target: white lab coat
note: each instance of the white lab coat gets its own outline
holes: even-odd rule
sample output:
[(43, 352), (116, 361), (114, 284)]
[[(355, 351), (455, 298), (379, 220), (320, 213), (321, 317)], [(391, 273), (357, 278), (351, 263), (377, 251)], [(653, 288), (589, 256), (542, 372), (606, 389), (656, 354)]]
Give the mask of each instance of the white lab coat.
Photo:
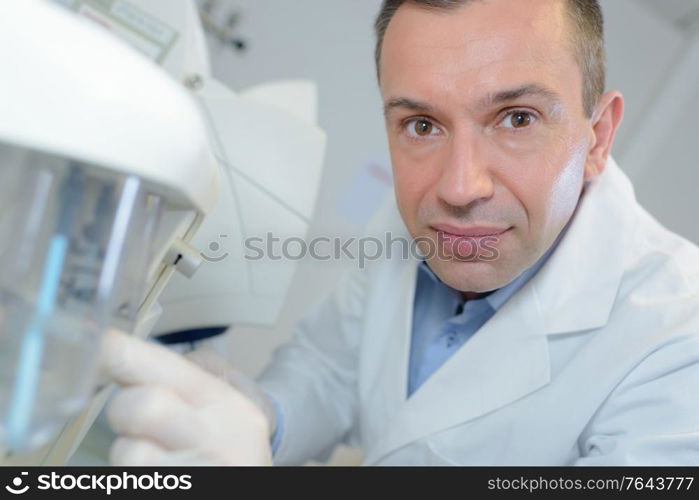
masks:
[[(339, 440), (362, 446), (366, 465), (464, 464), (468, 465), (699, 465), (699, 248), (667, 230), (637, 204), (630, 181), (611, 159), (603, 174), (588, 186), (565, 237), (540, 271), (408, 399), (406, 395), (409, 346), (417, 266), (416, 258), (401, 259), (396, 245), (392, 260), (380, 260), (346, 274), (333, 295), (318, 303), (295, 328), (293, 342), (278, 349), (259, 381), (277, 399), (284, 414), (284, 433), (275, 457), (276, 464), (299, 464), (314, 458), (324, 460)], [(408, 236), (393, 200), (377, 217), (371, 232)]]

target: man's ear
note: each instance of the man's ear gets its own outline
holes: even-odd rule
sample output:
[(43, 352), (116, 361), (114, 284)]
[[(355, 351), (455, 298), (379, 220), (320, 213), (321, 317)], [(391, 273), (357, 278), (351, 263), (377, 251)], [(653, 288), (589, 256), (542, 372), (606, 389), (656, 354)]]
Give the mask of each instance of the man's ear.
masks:
[(601, 96), (591, 121), (590, 143), (586, 161), (584, 176), (584, 181), (590, 181), (602, 173), (604, 169), (611, 150), (616, 132), (622, 120), (624, 112), (624, 100), (622, 94), (618, 91), (608, 91)]

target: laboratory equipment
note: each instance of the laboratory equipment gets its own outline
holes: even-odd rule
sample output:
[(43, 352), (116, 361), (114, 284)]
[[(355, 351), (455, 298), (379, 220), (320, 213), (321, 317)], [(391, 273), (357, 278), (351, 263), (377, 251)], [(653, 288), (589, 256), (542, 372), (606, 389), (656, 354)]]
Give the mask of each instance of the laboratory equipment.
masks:
[(274, 326), (300, 261), (291, 259), (252, 258), (244, 243), (256, 238), (265, 240), (268, 234), (276, 238), (301, 240), (307, 236), (322, 175), (326, 136), (318, 124), (317, 88), (314, 82), (307, 80), (284, 80), (267, 82), (236, 92), (213, 76), (203, 28), (199, 20), (200, 13), (206, 24), (218, 23), (217, 10), (205, 2), (200, 10), (192, 0), (143, 0), (136, 2), (121, 0), (73, 0), (68, 7), (78, 15), (94, 22), (158, 64), (176, 79), (190, 88), (204, 115), (212, 149), (220, 168), (222, 183), (221, 197), (192, 241), (205, 262), (193, 277), (177, 274), (159, 299), (164, 311), (153, 333), (172, 342), (185, 343), (221, 333), (234, 325)]
[[(144, 281), (134, 320), (117, 322), (118, 315), (110, 316), (117, 326), (128, 329), (131, 324), (137, 336), (193, 333), (207, 330), (220, 333), (234, 324), (272, 325), (276, 321), (298, 262), (249, 261), (241, 254), (245, 239), (270, 232), (304, 238), (309, 227), (321, 176), (326, 134), (317, 125), (317, 92), (313, 82), (296, 80), (273, 82), (235, 93), (211, 76), (208, 52), (195, 3), (187, 0), (143, 0), (135, 3), (122, 0), (59, 0), (47, 3), (62, 4), (81, 33), (87, 22), (122, 45), (119, 58), (108, 52), (90, 51), (91, 43), (81, 44), (95, 61), (72, 68), (64, 83), (74, 79), (76, 85), (99, 90), (128, 108), (120, 124), (124, 129), (115, 143), (105, 141), (116, 159), (127, 154), (131, 162), (146, 154), (151, 186), (158, 186), (161, 202), (150, 250), (142, 249), (138, 256), (149, 255), (147, 273), (132, 272)], [(101, 411), (111, 391), (101, 390), (80, 414), (66, 422), (59, 436), (34, 453), (5, 459), (4, 463), (62, 465), (71, 457)], [(182, 109), (168, 100), (167, 93), (158, 95), (141, 71), (121, 61), (127, 58), (140, 67), (149, 61), (151, 73), (157, 64), (173, 78), (169, 87), (187, 87), (198, 109)], [(112, 118), (108, 99), (93, 115), (91, 125), (78, 130), (77, 136), (99, 142), (100, 113)], [(65, 33), (54, 34), (57, 50), (44, 55), (58, 61), (76, 47), (64, 41)], [(219, 182), (209, 162), (193, 158), (187, 148), (213, 149)], [(77, 90), (59, 111), (67, 115), (80, 108)], [(56, 104), (55, 94), (43, 93), (39, 105)], [(215, 188), (221, 183), (221, 196), (216, 203)], [(142, 152), (147, 137), (153, 147)], [(138, 106), (148, 110), (134, 118)], [(47, 23), (35, 27), (47, 31)], [(113, 131), (102, 138), (115, 138)], [(168, 169), (154, 168), (158, 162)], [(133, 292), (138, 285), (124, 287)], [(222, 252), (213, 251), (216, 243)]]
[[(215, 203), (219, 187), (218, 171), (208, 145), (202, 114), (186, 91), (157, 66), (89, 23), (44, 0), (27, 0), (0, 7), (0, 62), (6, 69), (0, 82), (0, 272), (0, 444), (4, 456), (23, 456), (21, 463), (49, 463), (52, 453), (65, 458), (94, 413), (88, 414), (70, 434), (71, 420), (90, 400), (99, 408), (101, 396), (94, 397), (96, 360), (100, 333), (111, 326), (142, 334), (150, 330), (159, 313), (155, 300), (176, 267), (192, 271), (199, 262), (182, 258), (197, 227)], [(51, 442), (60, 431), (71, 439)]]

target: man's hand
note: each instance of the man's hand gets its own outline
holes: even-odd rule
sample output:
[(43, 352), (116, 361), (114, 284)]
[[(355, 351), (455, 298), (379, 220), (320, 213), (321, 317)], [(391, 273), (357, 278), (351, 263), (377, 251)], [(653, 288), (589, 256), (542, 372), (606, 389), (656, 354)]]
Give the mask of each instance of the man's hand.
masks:
[(181, 356), (163, 347), (145, 342), (112, 329), (104, 335), (100, 364), (101, 370), (122, 387), (109, 406), (107, 416), (114, 431), (121, 436), (113, 444), (110, 454), (111, 464), (124, 466), (144, 465), (268, 465), (272, 463), (269, 443), (270, 425), (263, 411), (247, 397), (223, 380), (207, 372)]
[(269, 423), (270, 433), (270, 438), (276, 428), (276, 413), (274, 404), (270, 398), (257, 384), (255, 380), (242, 371), (234, 367), (220, 354), (216, 351), (210, 348), (204, 347), (191, 352), (184, 356), (206, 371), (229, 384), (241, 393), (246, 396), (262, 410)]

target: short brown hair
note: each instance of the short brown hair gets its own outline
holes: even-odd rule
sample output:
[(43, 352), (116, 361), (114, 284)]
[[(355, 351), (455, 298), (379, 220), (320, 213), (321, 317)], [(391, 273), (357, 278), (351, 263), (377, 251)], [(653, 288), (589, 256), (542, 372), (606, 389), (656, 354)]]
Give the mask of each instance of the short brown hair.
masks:
[[(583, 77), (583, 106), (587, 116), (591, 117), (598, 100), (604, 91), (605, 87), (606, 62), (604, 40), (604, 25), (602, 12), (598, 0), (562, 0), (568, 3), (570, 17), (573, 21), (574, 31), (572, 39), (576, 59), (581, 69)], [(380, 80), (380, 60), (384, 36), (390, 22), (397, 10), (405, 3), (410, 3), (426, 9), (445, 10), (454, 10), (475, 0), (384, 0), (374, 25), (377, 38), (375, 54), (377, 75)]]

